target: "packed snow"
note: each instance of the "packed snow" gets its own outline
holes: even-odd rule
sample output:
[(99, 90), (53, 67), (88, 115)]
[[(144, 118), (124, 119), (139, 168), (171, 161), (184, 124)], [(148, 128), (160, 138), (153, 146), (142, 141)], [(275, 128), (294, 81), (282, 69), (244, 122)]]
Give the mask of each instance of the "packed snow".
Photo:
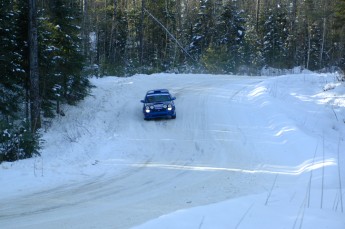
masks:
[[(108, 77), (91, 79), (95, 86), (91, 95), (75, 107), (64, 106), (65, 116), (46, 121), (42, 134), (44, 141), (40, 157), (9, 163), (0, 163), (0, 228), (100, 228), (171, 229), (287, 228), (320, 228), (345, 229), (344, 205), (345, 183), (345, 84), (337, 81), (337, 74), (321, 74), (303, 72), (272, 77), (251, 77), (227, 75), (171, 74), (138, 75), (126, 78)], [(144, 121), (140, 102), (148, 89), (167, 88), (176, 98), (177, 119), (173, 120), (165, 119)]]

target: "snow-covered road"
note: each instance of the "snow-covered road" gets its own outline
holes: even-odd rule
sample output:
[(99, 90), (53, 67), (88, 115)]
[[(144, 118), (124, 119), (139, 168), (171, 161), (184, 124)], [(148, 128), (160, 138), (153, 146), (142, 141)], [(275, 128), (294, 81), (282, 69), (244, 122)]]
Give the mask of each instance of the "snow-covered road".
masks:
[[(14, 163), (1, 164), (1, 182), (9, 181), (10, 185), (5, 185), (0, 198), (0, 228), (129, 228), (174, 211), (257, 194), (272, 192), (272, 188), (286, 189), (296, 193), (299, 188), (305, 191), (310, 181), (310, 171), (314, 171), (313, 184), (321, 184), (333, 191), (338, 183), (335, 152), (331, 145), (329, 150), (325, 150), (325, 141), (335, 140), (321, 135), (330, 130), (315, 130), (314, 126), (324, 113), (320, 113), (316, 104), (305, 111), (299, 106), (308, 99), (297, 100), (293, 90), (285, 91), (285, 84), (294, 85), (292, 76), (270, 84), (262, 83), (273, 79), (253, 77), (196, 75), (175, 75), (160, 74), (151, 76), (137, 76), (129, 78), (114, 78), (92, 79), (96, 87), (91, 96), (76, 107), (66, 107), (66, 117), (59, 118), (44, 135), (45, 141), (42, 157)], [(176, 98), (177, 120), (165, 120), (143, 121), (140, 102), (146, 91), (154, 88), (168, 88)], [(322, 174), (320, 168), (327, 168), (327, 173)]]

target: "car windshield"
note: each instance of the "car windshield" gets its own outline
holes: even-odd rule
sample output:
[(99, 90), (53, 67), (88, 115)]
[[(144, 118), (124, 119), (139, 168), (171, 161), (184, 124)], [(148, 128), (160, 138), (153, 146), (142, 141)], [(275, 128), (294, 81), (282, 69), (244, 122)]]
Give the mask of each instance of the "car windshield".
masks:
[(160, 102), (169, 101), (171, 100), (170, 95), (166, 94), (155, 94), (157, 95), (153, 95), (147, 96), (147, 102), (149, 103)]

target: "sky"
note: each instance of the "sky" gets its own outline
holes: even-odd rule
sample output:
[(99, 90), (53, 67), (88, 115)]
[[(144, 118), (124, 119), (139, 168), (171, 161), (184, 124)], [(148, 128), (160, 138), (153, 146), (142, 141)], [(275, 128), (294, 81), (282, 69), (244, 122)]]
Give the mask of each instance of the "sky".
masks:
[[(96, 86), (90, 96), (76, 106), (62, 107), (66, 116), (46, 121), (42, 134), (44, 140), (40, 157), (14, 162), (0, 164), (0, 228), (133, 228), (137, 229), (186, 228), (212, 229), (217, 228), (322, 228), (345, 229), (344, 204), (345, 166), (345, 126), (345, 84), (337, 80), (338, 73), (320, 74), (295, 69), (280, 76), (272, 76), (272, 71), (266, 72), (266, 76), (257, 77), (224, 75), (186, 74), (169, 74), (137, 75), (125, 78), (112, 77), (92, 78), (92, 83)], [(167, 87), (175, 98), (177, 116), (175, 120), (164, 119), (144, 121), (141, 101), (148, 90)]]

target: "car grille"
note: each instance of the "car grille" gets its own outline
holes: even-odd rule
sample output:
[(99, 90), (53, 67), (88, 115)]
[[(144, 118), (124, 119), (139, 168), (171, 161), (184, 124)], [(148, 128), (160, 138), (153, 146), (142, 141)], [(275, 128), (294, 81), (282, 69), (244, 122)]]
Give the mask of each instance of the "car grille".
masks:
[(160, 112), (158, 111), (163, 111), (168, 110), (162, 107), (157, 107), (159, 108), (156, 107), (151, 111), (155, 111)]

